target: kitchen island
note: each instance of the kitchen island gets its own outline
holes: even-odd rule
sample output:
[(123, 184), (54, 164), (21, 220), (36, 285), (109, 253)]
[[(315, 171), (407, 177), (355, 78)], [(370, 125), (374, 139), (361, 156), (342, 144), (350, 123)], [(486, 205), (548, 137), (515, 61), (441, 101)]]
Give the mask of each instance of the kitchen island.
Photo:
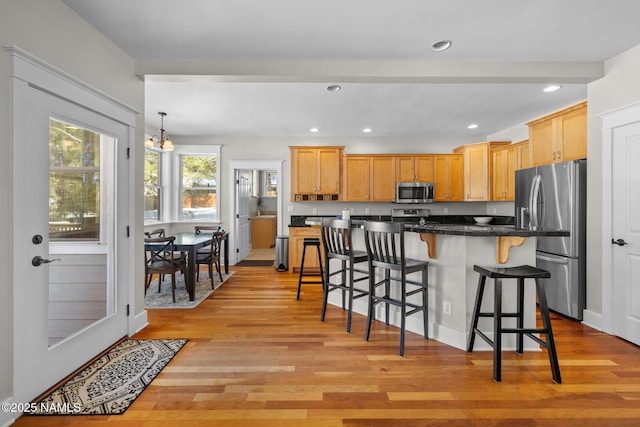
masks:
[[(536, 265), (536, 236), (567, 236), (570, 232), (563, 230), (518, 229), (511, 225), (433, 224), (405, 224), (405, 243), (406, 257), (429, 261), (429, 337), (460, 349), (465, 350), (471, 314), (476, 296), (478, 276), (473, 270), (474, 265), (507, 267), (527, 264)], [(535, 326), (535, 290), (532, 282), (525, 287), (525, 327)], [(503, 309), (510, 312), (515, 306), (515, 281), (505, 279), (503, 291)], [(355, 249), (365, 250), (363, 233), (361, 227), (364, 221), (354, 220), (353, 243)], [(407, 318), (407, 330), (422, 334), (422, 319), (418, 315)], [(493, 288), (492, 283), (486, 288), (483, 304), (483, 311), (491, 311), (493, 301)], [(354, 300), (354, 312), (367, 315), (367, 300)], [(515, 336), (508, 334), (503, 339), (503, 349), (515, 348)], [(479, 327), (486, 331), (492, 331), (492, 319), (480, 319)], [(525, 351), (539, 351), (539, 345), (530, 340), (525, 340)], [(329, 303), (341, 307), (340, 294), (330, 295)], [(399, 311), (392, 309), (390, 323), (399, 325)], [(476, 344), (476, 350), (489, 350), (488, 345), (479, 339)], [(308, 218), (306, 224), (319, 225), (320, 219)], [(383, 312), (376, 312), (376, 319), (383, 319)], [(515, 319), (505, 319), (507, 324)]]

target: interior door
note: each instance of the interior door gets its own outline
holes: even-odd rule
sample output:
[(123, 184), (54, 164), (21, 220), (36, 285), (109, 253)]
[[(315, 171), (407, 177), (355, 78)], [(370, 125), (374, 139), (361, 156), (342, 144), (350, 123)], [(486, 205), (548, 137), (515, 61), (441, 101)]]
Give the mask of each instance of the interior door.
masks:
[(250, 215), (249, 208), (249, 202), (251, 195), (251, 188), (252, 172), (244, 170), (237, 171), (236, 188), (236, 233), (238, 237), (237, 246), (237, 254), (236, 263), (247, 257), (251, 249), (251, 243), (250, 239), (251, 233)]
[(17, 142), (13, 147), (14, 284), (14, 401), (21, 402), (29, 401), (97, 355), (127, 333), (126, 311), (127, 261), (126, 226), (118, 223), (117, 218), (127, 218), (128, 167), (126, 158), (127, 126), (21, 81), (14, 83), (14, 137)]
[(612, 184), (612, 229), (613, 237), (612, 246), (613, 278), (614, 334), (636, 344), (640, 345), (640, 198), (638, 191), (640, 184), (640, 168), (638, 168), (638, 159), (640, 159), (640, 123), (635, 123), (615, 129), (612, 146), (613, 179)]

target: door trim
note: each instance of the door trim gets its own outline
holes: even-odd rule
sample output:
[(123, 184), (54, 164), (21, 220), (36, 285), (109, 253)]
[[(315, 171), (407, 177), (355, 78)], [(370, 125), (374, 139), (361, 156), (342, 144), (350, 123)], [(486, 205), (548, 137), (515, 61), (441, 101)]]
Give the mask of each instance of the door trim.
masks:
[[(283, 181), (282, 168), (283, 160), (229, 160), (228, 179), (228, 196), (227, 198), (229, 207), (228, 214), (228, 230), (232, 236), (229, 240), (229, 254), (235, 254), (237, 246), (237, 235), (235, 228), (235, 215), (237, 210), (235, 198), (236, 188), (235, 176), (236, 170), (274, 170), (278, 173), (277, 196), (277, 234), (281, 235), (284, 229), (283, 222)], [(235, 264), (235, 257), (231, 257), (230, 264)]]
[(613, 143), (614, 133), (616, 128), (640, 122), (640, 103), (599, 114), (598, 117), (602, 118), (602, 243), (602, 316), (600, 320), (600, 329), (607, 333), (615, 335), (614, 320), (615, 311), (613, 293), (613, 253), (611, 241), (613, 237), (613, 206), (612, 197), (613, 175)]

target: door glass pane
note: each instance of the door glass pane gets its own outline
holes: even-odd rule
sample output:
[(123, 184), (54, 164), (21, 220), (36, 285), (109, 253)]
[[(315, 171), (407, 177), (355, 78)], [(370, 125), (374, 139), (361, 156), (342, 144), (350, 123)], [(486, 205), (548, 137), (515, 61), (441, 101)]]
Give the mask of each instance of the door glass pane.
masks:
[(50, 165), (49, 182), (49, 232), (51, 240), (71, 239), (100, 240), (100, 134), (52, 119), (50, 119), (49, 158)]
[(49, 258), (56, 261), (47, 264), (49, 289), (48, 322), (49, 347), (87, 328), (105, 317), (115, 313), (115, 288), (113, 284), (113, 267), (111, 228), (101, 223), (101, 218), (112, 218), (114, 193), (107, 189), (113, 188), (114, 168), (113, 154), (115, 147), (115, 138), (54, 119), (49, 119)]

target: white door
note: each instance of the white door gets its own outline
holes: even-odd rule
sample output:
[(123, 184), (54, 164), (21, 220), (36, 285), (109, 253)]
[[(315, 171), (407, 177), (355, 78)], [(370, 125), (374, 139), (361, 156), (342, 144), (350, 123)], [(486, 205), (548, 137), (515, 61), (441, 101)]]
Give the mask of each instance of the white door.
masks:
[(640, 188), (640, 169), (637, 164), (640, 157), (640, 122), (614, 129), (612, 148), (612, 167), (613, 171), (612, 194), (612, 254), (613, 282), (612, 286), (614, 311), (613, 316), (614, 334), (636, 344), (640, 345)]
[(249, 206), (249, 202), (251, 195), (251, 187), (252, 171), (242, 170), (237, 172), (236, 187), (236, 232), (238, 237), (237, 242), (237, 254), (236, 263), (245, 258), (249, 253), (251, 249), (251, 230)]
[(127, 218), (128, 163), (126, 156), (129, 127), (21, 81), (14, 81), (13, 207), (14, 227), (13, 241), (14, 267), (14, 402), (28, 402), (127, 334), (126, 302), (127, 262), (126, 224), (118, 223), (117, 218)]

